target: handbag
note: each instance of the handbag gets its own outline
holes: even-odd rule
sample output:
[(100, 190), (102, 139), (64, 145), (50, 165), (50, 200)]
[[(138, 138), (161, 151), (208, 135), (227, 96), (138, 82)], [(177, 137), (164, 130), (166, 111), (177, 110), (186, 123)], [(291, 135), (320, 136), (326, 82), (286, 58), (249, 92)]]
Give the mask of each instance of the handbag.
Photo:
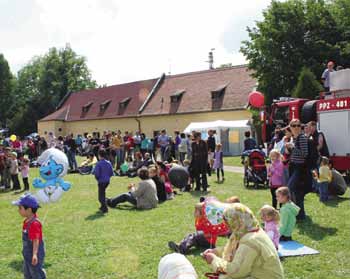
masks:
[(219, 277), (219, 273), (205, 273), (205, 276), (210, 279), (218, 279)]

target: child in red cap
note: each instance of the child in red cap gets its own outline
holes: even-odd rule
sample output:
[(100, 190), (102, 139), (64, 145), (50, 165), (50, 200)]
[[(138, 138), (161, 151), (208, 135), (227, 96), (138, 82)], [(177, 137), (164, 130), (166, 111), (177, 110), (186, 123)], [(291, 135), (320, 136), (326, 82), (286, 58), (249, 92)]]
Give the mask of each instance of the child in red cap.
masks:
[(19, 214), (26, 219), (23, 222), (23, 229), (22, 234), (23, 248), (22, 252), (24, 259), (23, 270), (25, 279), (46, 279), (46, 273), (43, 267), (45, 255), (44, 241), (42, 235), (42, 225), (37, 217), (36, 213), (39, 207), (39, 205), (35, 197), (29, 193), (23, 196), (18, 200), (11, 203), (18, 206)]

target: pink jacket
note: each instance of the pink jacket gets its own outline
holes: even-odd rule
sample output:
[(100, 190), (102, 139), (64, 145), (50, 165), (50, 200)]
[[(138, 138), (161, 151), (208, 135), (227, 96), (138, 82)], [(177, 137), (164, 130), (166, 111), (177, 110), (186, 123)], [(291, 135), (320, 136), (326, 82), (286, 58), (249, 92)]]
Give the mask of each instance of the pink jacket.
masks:
[(267, 169), (270, 179), (270, 187), (272, 188), (276, 188), (283, 185), (283, 167), (284, 169), (283, 163), (279, 160), (277, 160), (271, 164), (268, 168), (268, 171)]
[(280, 234), (279, 232), (278, 225), (274, 222), (276, 221), (267, 221), (269, 222), (265, 222), (264, 229), (267, 234), (270, 238), (274, 244), (276, 248), (277, 249), (278, 249), (279, 243)]

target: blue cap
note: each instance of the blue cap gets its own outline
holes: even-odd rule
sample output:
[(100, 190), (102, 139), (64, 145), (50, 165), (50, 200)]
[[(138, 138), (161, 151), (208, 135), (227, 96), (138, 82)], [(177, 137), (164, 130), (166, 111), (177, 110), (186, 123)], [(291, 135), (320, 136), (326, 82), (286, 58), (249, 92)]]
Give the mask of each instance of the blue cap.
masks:
[(29, 208), (38, 208), (40, 207), (38, 202), (37, 200), (32, 194), (28, 193), (28, 194), (23, 195), (19, 200), (15, 201), (12, 202), (13, 205), (20, 206), (25, 206)]

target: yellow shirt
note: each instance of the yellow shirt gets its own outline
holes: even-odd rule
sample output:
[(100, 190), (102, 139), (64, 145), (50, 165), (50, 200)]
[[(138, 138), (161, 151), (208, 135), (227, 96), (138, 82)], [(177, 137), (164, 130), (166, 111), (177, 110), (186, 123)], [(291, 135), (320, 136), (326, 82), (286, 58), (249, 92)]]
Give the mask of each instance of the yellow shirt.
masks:
[(117, 149), (121, 148), (122, 139), (120, 136), (120, 138), (116, 136), (112, 138), (112, 147)]
[(95, 156), (92, 160), (90, 159), (86, 159), (86, 160), (82, 162), (80, 166), (82, 167), (87, 166), (92, 166), (96, 165), (97, 161), (96, 157)]
[(227, 273), (220, 275), (219, 279), (244, 278), (267, 279), (284, 279), (284, 273), (277, 251), (269, 237), (261, 228), (258, 232), (254, 232), (248, 233), (241, 238), (238, 248), (235, 252), (233, 260), (229, 262), (217, 256), (215, 256), (211, 264), (212, 269), (215, 273), (219, 268), (223, 270)]
[(331, 173), (331, 172), (328, 166), (324, 165), (326, 166), (321, 166), (319, 169), (319, 177), (318, 182), (330, 182), (332, 178)]

